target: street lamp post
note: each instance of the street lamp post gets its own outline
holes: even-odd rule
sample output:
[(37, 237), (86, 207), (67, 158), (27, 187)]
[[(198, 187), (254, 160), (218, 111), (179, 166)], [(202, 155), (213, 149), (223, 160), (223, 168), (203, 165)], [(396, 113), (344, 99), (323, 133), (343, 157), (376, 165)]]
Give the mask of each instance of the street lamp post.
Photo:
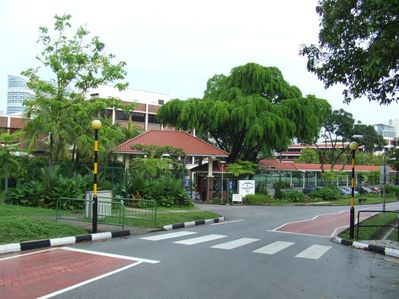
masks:
[(353, 239), (354, 237), (354, 230), (355, 208), (354, 210), (355, 202), (355, 196), (354, 198), (355, 190), (355, 153), (358, 148), (358, 143), (354, 141), (349, 144), (349, 145), (352, 155), (352, 172), (351, 176), (352, 180), (351, 197), (350, 219), (350, 238)]
[(92, 128), (93, 128), (95, 132), (94, 153), (94, 161), (93, 172), (94, 176), (93, 187), (93, 206), (92, 213), (93, 211), (92, 220), (92, 233), (97, 233), (97, 229), (98, 203), (97, 195), (98, 179), (97, 175), (98, 173), (98, 148), (99, 150), (98, 132), (102, 125), (101, 121), (97, 120), (93, 120), (92, 123)]

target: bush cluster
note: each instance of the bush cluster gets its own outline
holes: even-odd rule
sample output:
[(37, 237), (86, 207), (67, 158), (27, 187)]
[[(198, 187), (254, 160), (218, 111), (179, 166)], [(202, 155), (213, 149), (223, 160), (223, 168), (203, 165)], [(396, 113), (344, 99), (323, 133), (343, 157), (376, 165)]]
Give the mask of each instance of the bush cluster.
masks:
[(283, 192), (283, 199), (286, 200), (290, 202), (299, 202), (304, 201), (305, 197), (305, 196), (302, 192), (295, 190), (289, 190)]
[(338, 189), (335, 187), (326, 187), (318, 189), (317, 189), (313, 191), (308, 196), (314, 199), (320, 199), (324, 201), (332, 201), (337, 200), (340, 198), (340, 194)]
[(61, 175), (58, 167), (50, 167), (48, 168), (42, 169), (42, 175), (40, 180), (34, 180), (23, 184), (19, 184), (16, 188), (11, 188), (6, 195), (6, 203), (16, 204), (25, 206), (36, 207), (54, 208), (56, 205), (57, 199), (61, 197), (82, 198), (87, 190), (91, 190), (92, 186), (92, 176), (89, 175), (83, 176), (79, 174), (68, 177)]
[(125, 197), (129, 197), (133, 194), (136, 198), (137, 197), (149, 200), (154, 200), (158, 206), (163, 206), (167, 207), (175, 205), (182, 205), (189, 206), (193, 204), (189, 196), (185, 191), (183, 187), (181, 179), (176, 179), (170, 176), (163, 176), (156, 179), (145, 179), (141, 177), (137, 176), (132, 176), (129, 181), (128, 189), (130, 194), (126, 194)]
[(263, 204), (267, 202), (270, 198), (267, 194), (259, 193), (257, 194), (251, 195), (253, 194), (246, 195), (243, 199), (243, 203), (246, 204), (252, 205)]

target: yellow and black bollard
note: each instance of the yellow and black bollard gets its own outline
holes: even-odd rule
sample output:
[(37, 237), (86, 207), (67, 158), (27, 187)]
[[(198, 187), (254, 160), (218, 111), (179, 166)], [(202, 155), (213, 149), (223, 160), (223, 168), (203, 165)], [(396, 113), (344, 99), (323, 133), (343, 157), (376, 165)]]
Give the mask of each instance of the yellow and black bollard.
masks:
[(100, 120), (93, 120), (92, 123), (92, 128), (93, 128), (95, 132), (94, 153), (94, 163), (93, 172), (94, 176), (93, 189), (93, 206), (92, 213), (93, 211), (92, 220), (92, 233), (97, 233), (97, 226), (98, 218), (97, 220), (98, 212), (98, 202), (97, 198), (98, 178), (98, 152), (99, 148), (98, 133), (102, 125)]

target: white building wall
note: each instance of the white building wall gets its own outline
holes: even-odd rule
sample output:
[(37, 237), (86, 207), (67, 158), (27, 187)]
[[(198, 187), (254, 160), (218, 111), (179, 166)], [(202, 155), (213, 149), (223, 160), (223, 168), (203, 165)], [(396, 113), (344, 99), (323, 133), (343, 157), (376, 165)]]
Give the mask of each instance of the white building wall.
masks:
[(120, 91), (116, 88), (111, 86), (101, 85), (97, 88), (89, 90), (87, 96), (89, 98), (94, 96), (103, 97), (101, 98), (115, 97), (120, 99), (126, 102), (137, 102), (145, 104), (149, 104), (158, 105), (162, 103), (158, 101), (162, 101), (165, 103), (170, 100), (170, 96), (167, 94), (156, 92), (145, 91), (133, 89), (127, 89)]

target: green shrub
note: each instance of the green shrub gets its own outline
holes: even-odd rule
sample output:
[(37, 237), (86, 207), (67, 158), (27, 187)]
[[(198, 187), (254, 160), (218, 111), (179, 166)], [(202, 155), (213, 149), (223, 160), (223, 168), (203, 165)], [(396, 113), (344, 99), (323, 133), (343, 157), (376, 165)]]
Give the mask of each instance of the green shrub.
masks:
[(45, 197), (43, 185), (37, 181), (30, 181), (32, 182), (11, 189), (7, 192), (5, 202), (7, 203), (26, 206), (33, 207), (44, 206)]
[(303, 193), (296, 190), (289, 190), (287, 191), (283, 191), (283, 199), (284, 199), (291, 202), (299, 202), (304, 201), (305, 197), (305, 196)]
[(386, 194), (393, 196), (395, 196), (399, 195), (399, 186), (394, 185), (390, 184), (388, 184), (385, 186), (385, 190)]
[(340, 195), (339, 190), (335, 187), (326, 187), (318, 189), (317, 189), (313, 191), (309, 194), (309, 197), (313, 198), (317, 198), (322, 200), (325, 201), (331, 201), (339, 199)]
[(151, 180), (145, 180), (142, 192), (140, 195), (142, 198), (149, 199), (156, 201), (157, 205), (162, 206), (185, 205), (192, 205), (191, 201), (184, 189), (181, 180), (172, 178), (173, 177), (165, 176), (160, 178)]
[(281, 200), (284, 199), (284, 194), (283, 189), (288, 188), (290, 188), (290, 184), (288, 182), (282, 181), (280, 182), (275, 182), (273, 185), (274, 190), (275, 188), (274, 198), (277, 199)]
[(71, 177), (64, 177), (57, 172), (54, 168), (53, 170), (43, 170), (43, 181), (32, 181), (23, 185), (21, 185), (9, 191), (6, 197), (6, 202), (9, 203), (33, 207), (55, 207), (58, 198), (63, 197), (82, 198), (86, 191), (92, 189), (92, 183), (89, 176), (76, 175)]
[(259, 204), (263, 204), (267, 202), (270, 198), (266, 195), (261, 193), (257, 194), (253, 194), (255, 195), (250, 194), (245, 196), (243, 199), (243, 203), (245, 204), (254, 205)]

